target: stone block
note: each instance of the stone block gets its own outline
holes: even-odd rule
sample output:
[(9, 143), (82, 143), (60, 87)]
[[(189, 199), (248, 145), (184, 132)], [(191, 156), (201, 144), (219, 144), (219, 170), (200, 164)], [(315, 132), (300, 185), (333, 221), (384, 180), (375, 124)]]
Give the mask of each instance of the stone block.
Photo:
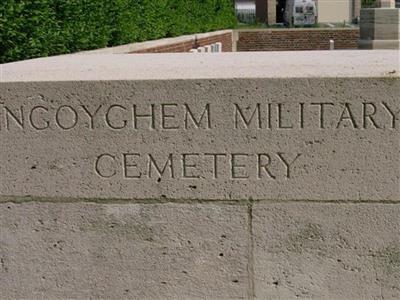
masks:
[(197, 299), (386, 298), (399, 299), (399, 276), (400, 124), (398, 51), (345, 51), (266, 53), (238, 53), (215, 55), (170, 54), (166, 55), (71, 55), (0, 65), (0, 297), (7, 299)]
[[(0, 137), (2, 144), (0, 151), (1, 167), (0, 195), (16, 197), (135, 199), (231, 199), (395, 200), (400, 198), (399, 178), (400, 154), (399, 80), (390, 52), (360, 55), (357, 51), (342, 52), (331, 51), (321, 54), (315, 52), (297, 55), (293, 66), (293, 54), (260, 54), (195, 56), (191, 55), (165, 55), (158, 74), (152, 73), (153, 80), (111, 80), (120, 76), (145, 75), (145, 71), (140, 71), (140, 64), (145, 65), (146, 70), (155, 70), (158, 56), (146, 55), (140, 56), (110, 57), (109, 65), (98, 72), (91, 62), (97, 61), (95, 56), (85, 56), (73, 74), (79, 77), (94, 73), (101, 79), (101, 73), (111, 67), (107, 80), (93, 80), (2, 82), (0, 86)], [(30, 63), (40, 65), (40, 60), (5, 65), (3, 79), (28, 75)], [(163, 68), (174, 71), (174, 76), (188, 70), (198, 79), (174, 80), (163, 78)], [(357, 61), (372, 60), (378, 63), (357, 68)], [(215, 78), (224, 63), (227, 76)], [(302, 68), (302, 62), (309, 66), (321, 60), (318, 68)], [(303, 78), (290, 78), (295, 75), (298, 68), (302, 69)], [(70, 56), (63, 59), (79, 62), (79, 56)], [(294, 71), (284, 68), (280, 62), (289, 64)], [(123, 71), (115, 72), (119, 63), (123, 63)], [(69, 75), (68, 66), (59, 79)], [(41, 74), (39, 68), (34, 68), (34, 76)], [(44, 60), (55, 61), (60, 70), (60, 59)], [(347, 55), (352, 58), (352, 65), (348, 66)], [(258, 67), (263, 77), (247, 78), (258, 75)], [(209, 71), (213, 78), (202, 78)], [(280, 75), (273, 63), (280, 65)], [(17, 73), (20, 66), (25, 72)], [(351, 77), (342, 76), (346, 71)], [(51, 76), (57, 78), (57, 70)]]
[(395, 8), (395, 0), (381, 0), (377, 1), (379, 2), (378, 4), (380, 8)]
[(378, 8), (374, 9), (361, 9), (360, 26), (360, 33), (359, 48), (364, 49), (399, 49), (400, 43), (400, 9), (390, 8)]
[(400, 205), (394, 204), (348, 203), (282, 203), (256, 204), (253, 211), (255, 299), (394, 299), (400, 299)]
[(6, 203), (0, 204), (0, 299), (184, 299), (243, 299), (247, 297), (248, 276), (247, 269), (247, 207), (231, 205), (227, 206), (194, 204), (148, 204), (42, 203), (20, 204)]

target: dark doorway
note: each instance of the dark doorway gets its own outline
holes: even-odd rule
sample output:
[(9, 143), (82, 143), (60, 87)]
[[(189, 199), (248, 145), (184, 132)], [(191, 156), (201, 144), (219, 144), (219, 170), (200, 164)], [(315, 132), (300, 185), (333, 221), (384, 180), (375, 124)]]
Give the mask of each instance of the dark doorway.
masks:
[(276, 14), (276, 22), (279, 23), (284, 23), (284, 15), (286, 7), (286, 1), (288, 0), (277, 0)]
[(255, 1), (256, 7), (256, 16), (257, 22), (264, 23), (268, 22), (267, 21), (267, 0), (257, 0)]

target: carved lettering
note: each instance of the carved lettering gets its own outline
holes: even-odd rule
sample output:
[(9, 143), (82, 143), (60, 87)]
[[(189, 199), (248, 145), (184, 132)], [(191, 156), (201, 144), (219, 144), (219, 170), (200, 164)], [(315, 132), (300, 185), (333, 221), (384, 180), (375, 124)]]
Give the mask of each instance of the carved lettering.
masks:
[(176, 117), (175, 113), (176, 113), (177, 104), (161, 104), (161, 125), (162, 129), (178, 129), (179, 127), (180, 126), (169, 124), (168, 123), (168, 119), (175, 121)]
[(218, 178), (218, 173), (219, 175), (218, 168), (218, 157), (226, 157), (227, 155), (228, 154), (220, 153), (216, 153), (214, 154), (210, 153), (206, 153), (205, 156), (211, 156), (213, 159), (213, 178), (216, 179)]
[[(235, 104), (235, 128), (238, 129), (239, 127), (239, 116), (245, 128), (249, 127), (254, 117), (255, 118), (257, 122), (257, 126), (260, 130), (262, 127), (261, 114), (260, 107), (260, 103), (257, 103), (255, 108), (252, 112), (250, 116), (251, 117), (246, 118), (245, 114), (242, 110), (238, 104)], [(246, 108), (250, 110), (250, 106)]]
[(211, 129), (211, 119), (210, 104), (206, 104), (204, 109), (199, 119), (197, 120), (193, 114), (189, 106), (190, 105), (185, 104), (185, 129), (189, 129), (189, 119), (191, 120), (193, 125), (197, 128), (201, 128), (201, 124), (203, 120), (203, 118), (205, 119), (206, 117), (207, 121), (206, 126), (204, 126), (204, 128)]
[(358, 127), (355, 120), (354, 114), (353, 114), (349, 103), (344, 103), (344, 108), (342, 112), (339, 120), (337, 124), (336, 128), (340, 128), (341, 125), (343, 121), (350, 121), (350, 124), (351, 122), (353, 128), (358, 128)]
[[(102, 154), (97, 157), (95, 163), (95, 173), (102, 178), (107, 179), (115, 179), (119, 178), (126, 179), (154, 179), (158, 181), (162, 178), (197, 180), (218, 179), (222, 178), (234, 180), (266, 180), (291, 179), (293, 175), (293, 171), (295, 163), (302, 154), (300, 153), (289, 153), (285, 152), (269, 153), (264, 152), (258, 153), (172, 153), (165, 155), (158, 155), (147, 153), (130, 152), (117, 155), (109, 153)], [(181, 174), (176, 174), (175, 169), (181, 170)], [(209, 171), (212, 166), (212, 175)]]
[[(125, 107), (121, 105), (111, 105), (108, 109), (105, 117), (106, 123), (109, 127), (113, 129), (118, 130), (124, 129), (127, 125), (127, 119), (123, 118), (125, 119), (120, 120), (120, 124), (116, 124), (112, 122), (111, 123), (111, 119), (110, 115), (111, 115), (113, 111), (118, 110), (125, 112), (127, 111), (126, 107)], [(122, 120), (122, 124), (121, 122)]]
[[(55, 119), (56, 123), (61, 129), (66, 130), (70, 130), (74, 128), (77, 125), (78, 121), (78, 114), (77, 112), (72, 106), (68, 105), (63, 105), (58, 108), (56, 112)], [(69, 120), (72, 121), (71, 124), (66, 124), (62, 122), (65, 122), (60, 120), (64, 119), (62, 117), (63, 111), (67, 115), (64, 118)]]
[(148, 166), (148, 170), (149, 178), (152, 178), (152, 171), (154, 167), (158, 173), (159, 178), (163, 177), (163, 176), (166, 171), (168, 167), (170, 171), (170, 177), (173, 178), (174, 178), (174, 170), (173, 159), (173, 155), (171, 154), (168, 155), (168, 158), (163, 167), (161, 168), (158, 166), (156, 161), (151, 154), (148, 154), (149, 161)]
[(18, 116), (11, 111), (8, 107), (4, 107), (5, 111), (6, 121), (6, 129), (9, 130), (10, 130), (10, 117), (14, 122), (20, 129), (24, 129), (24, 113), (22, 105), (19, 109), (19, 116)]
[(142, 174), (138, 169), (138, 165), (135, 159), (140, 158), (140, 154), (138, 153), (124, 153), (123, 156), (123, 170), (124, 178), (130, 179), (134, 178), (137, 179), (141, 178)]
[(257, 155), (257, 161), (258, 179), (264, 178), (263, 177), (264, 173), (268, 175), (267, 176), (273, 179), (277, 178), (270, 172), (268, 168), (269, 168), (271, 161), (269, 154), (262, 153)]
[[(93, 112), (90, 111), (85, 105), (81, 105), (81, 106), (83, 110), (88, 116), (90, 120), (90, 129), (94, 129), (94, 119), (97, 114), (102, 107), (102, 105), (99, 105), (95, 111)], [(108, 110), (107, 115), (108, 118), (108, 114), (110, 110)]]
[(301, 156), (301, 153), (298, 153), (295, 158), (290, 161), (287, 160), (284, 156), (285, 153), (277, 153), (277, 157), (282, 161), (286, 168), (286, 178), (291, 178), (292, 166), (297, 159)]
[(155, 108), (154, 104), (151, 104), (150, 107), (150, 113), (148, 114), (138, 114), (137, 111), (137, 105), (134, 104), (133, 107), (132, 115), (133, 119), (133, 127), (134, 129), (138, 129), (138, 120), (144, 119), (148, 119), (150, 121), (149, 125), (150, 123), (149, 129), (155, 129)]
[(113, 155), (107, 154), (102, 154), (98, 156), (95, 162), (95, 173), (99, 176), (103, 178), (110, 178), (116, 175), (116, 170), (112, 168), (104, 166), (103, 163), (105, 164), (105, 161), (108, 160), (112, 162), (113, 163), (115, 162), (115, 158)]
[[(53, 130), (67, 131), (76, 127), (86, 130), (104, 129), (119, 130), (135, 130), (182, 131), (194, 129), (199, 130), (209, 130), (221, 126), (227, 129), (238, 130), (282, 130), (291, 131), (313, 129), (334, 130), (349, 129), (376, 130), (395, 129), (399, 127), (400, 117), (400, 110), (398, 106), (386, 102), (369, 102), (351, 103), (315, 102), (309, 103), (301, 102), (279, 103), (260, 102), (245, 106), (235, 103), (231, 103), (233, 109), (233, 119), (228, 115), (232, 110), (225, 108), (214, 108), (211, 104), (191, 105), (185, 103), (181, 105), (176, 103), (149, 104), (140, 106), (136, 104), (117, 104), (89, 106), (84, 104), (53, 106), (40, 105), (24, 106), (13, 108), (0, 103), (0, 130), (25, 130), (29, 129), (38, 131)], [(219, 110), (216, 115), (225, 114), (226, 121), (213, 123), (214, 109)]]
[(278, 129), (292, 129), (293, 127), (294, 126), (290, 124), (286, 125), (283, 124), (283, 118), (282, 113), (283, 115), (282, 109), (283, 105), (282, 103), (278, 103), (277, 107), (278, 125)]
[[(182, 164), (183, 178), (188, 178), (195, 179), (193, 178), (198, 178), (201, 176), (198, 174), (196, 174), (197, 168), (197, 164), (195, 163), (189, 163), (188, 160), (190, 160), (190, 157), (197, 158), (199, 157), (199, 154), (182, 154)], [(188, 171), (192, 168), (192, 172)]]
[[(373, 117), (376, 114), (377, 110), (377, 109), (374, 103), (363, 103), (363, 128), (366, 129), (368, 124), (367, 120), (376, 128), (380, 128)], [(368, 112), (368, 107), (370, 107), (372, 111)]]
[(49, 128), (50, 124), (49, 126), (50, 123), (48, 119), (43, 120), (42, 123), (44, 123), (43, 125), (39, 125), (34, 122), (34, 119), (35, 111), (41, 110), (47, 113), (48, 113), (49, 109), (43, 106), (36, 106), (31, 109), (29, 116), (30, 125), (37, 130), (41, 131), (46, 129)]
[(303, 129), (304, 127), (304, 109), (305, 103), (299, 103), (300, 107), (299, 108), (299, 120), (300, 128)]
[(314, 106), (318, 106), (319, 108), (319, 127), (320, 129), (324, 129), (325, 127), (325, 107), (328, 106), (334, 106), (334, 103), (312, 103), (309, 105)]
[(396, 121), (399, 121), (400, 119), (399, 114), (400, 116), (400, 109), (395, 112), (387, 103), (383, 102), (381, 104), (386, 110), (389, 114), (391, 118), (391, 128), (394, 129), (396, 128)]
[(249, 178), (249, 176), (246, 172), (246, 164), (239, 164), (238, 160), (241, 158), (247, 158), (248, 156), (248, 154), (244, 154), (236, 153), (235, 154), (231, 154), (231, 178), (234, 179), (245, 179)]

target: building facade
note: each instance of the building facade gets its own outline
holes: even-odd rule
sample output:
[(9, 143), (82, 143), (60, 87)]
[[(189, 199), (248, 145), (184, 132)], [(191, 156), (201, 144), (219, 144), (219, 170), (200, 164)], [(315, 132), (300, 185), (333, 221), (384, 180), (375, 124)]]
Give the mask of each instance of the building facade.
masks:
[[(361, 0), (317, 0), (318, 17), (318, 21), (323, 23), (327, 22), (336, 23), (347, 22), (347, 23), (356, 21), (359, 18), (361, 6)], [(256, 12), (256, 17), (259, 22), (265, 22), (270, 25), (283, 22), (283, 16), (287, 0), (255, 0)]]

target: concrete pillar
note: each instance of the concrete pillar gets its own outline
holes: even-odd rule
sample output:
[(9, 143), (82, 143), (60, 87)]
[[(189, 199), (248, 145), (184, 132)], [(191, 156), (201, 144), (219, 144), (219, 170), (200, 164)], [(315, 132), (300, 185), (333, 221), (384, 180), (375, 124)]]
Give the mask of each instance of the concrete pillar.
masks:
[(258, 22), (267, 23), (268, 25), (272, 25), (276, 23), (276, 0), (256, 0), (256, 18)]
[[(239, 38), (239, 31), (237, 30), (233, 30), (232, 35), (232, 52), (237, 52), (237, 46)], [(222, 46), (221, 48), (221, 53), (222, 51)]]
[(379, 8), (362, 9), (360, 17), (360, 39), (357, 46), (361, 49), (400, 49), (400, 9), (395, 8), (395, 0), (381, 0), (378, 2)]
[(352, 18), (353, 16), (353, 21), (359, 21), (360, 16), (361, 4), (361, 0), (353, 0), (353, 11)]
[(379, 0), (378, 2), (378, 6), (381, 8), (395, 8), (395, 0)]
[(268, 25), (271, 25), (276, 24), (276, 0), (267, 0), (267, 21)]

